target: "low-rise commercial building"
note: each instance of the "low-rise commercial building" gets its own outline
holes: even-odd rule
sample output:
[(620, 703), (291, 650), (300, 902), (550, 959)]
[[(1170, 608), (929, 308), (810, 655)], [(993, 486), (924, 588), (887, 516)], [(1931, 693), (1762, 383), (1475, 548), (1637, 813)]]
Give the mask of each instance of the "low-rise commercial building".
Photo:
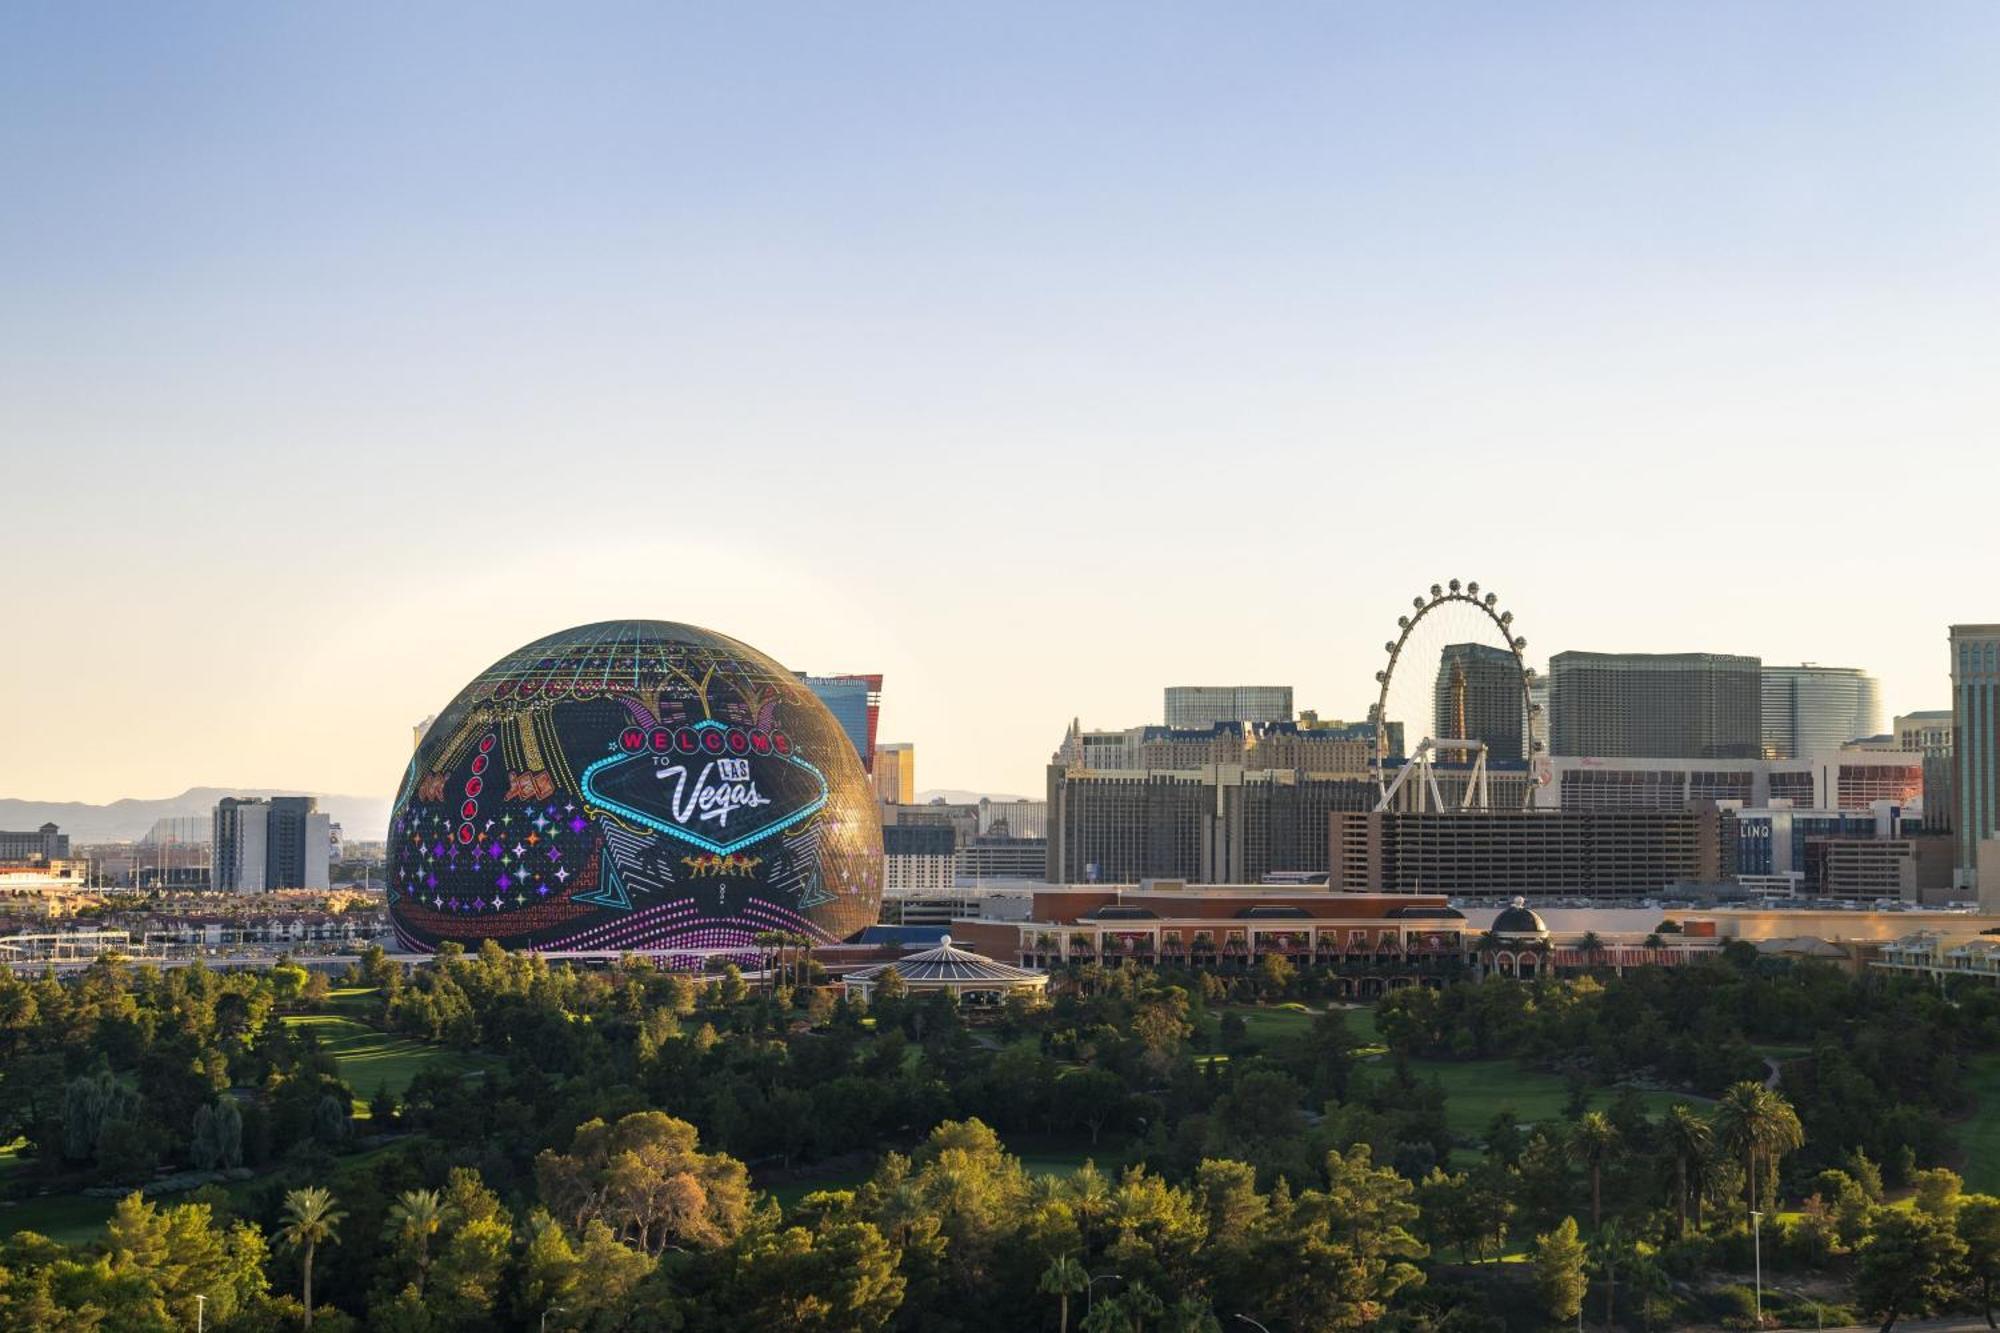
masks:
[(1716, 952), (1722, 943), (1713, 927), (1699, 923), (1662, 935), (1658, 912), (1639, 925), (1616, 929), (1592, 925), (1510, 934), (1501, 915), (1456, 909), (1440, 894), (1346, 894), (1317, 889), (1156, 881), (1123, 886), (1061, 885), (1036, 890), (1027, 920), (957, 919), (949, 924), (954, 939), (975, 941), (980, 950), (1036, 967), (1126, 963), (1228, 969), (1253, 967), (1268, 954), (1331, 972), (1335, 994), (1362, 999), (1413, 984), (1439, 985), (1464, 975), (1534, 975), (1541, 971), (1613, 970), (1644, 965), (1679, 965)]

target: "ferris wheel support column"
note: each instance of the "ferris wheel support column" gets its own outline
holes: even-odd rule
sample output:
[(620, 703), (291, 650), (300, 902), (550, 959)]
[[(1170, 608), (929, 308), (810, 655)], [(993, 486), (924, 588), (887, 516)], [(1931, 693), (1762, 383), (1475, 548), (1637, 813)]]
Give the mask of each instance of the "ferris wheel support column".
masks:
[(1487, 762), (1488, 749), (1484, 741), (1455, 738), (1437, 739), (1427, 738), (1416, 747), (1414, 753), (1384, 790), (1375, 810), (1388, 811), (1405, 781), (1415, 778), (1414, 811), (1424, 814), (1434, 808), (1442, 813), (1450, 808), (1437, 781), (1432, 755), (1439, 751), (1471, 752), (1475, 756), (1458, 808), (1461, 812), (1475, 809), (1485, 811), (1491, 809)]

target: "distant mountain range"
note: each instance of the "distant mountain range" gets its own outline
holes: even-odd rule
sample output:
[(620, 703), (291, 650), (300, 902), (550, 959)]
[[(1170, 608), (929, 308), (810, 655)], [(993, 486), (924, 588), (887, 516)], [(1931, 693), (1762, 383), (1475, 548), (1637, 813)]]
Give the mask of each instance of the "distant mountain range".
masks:
[(952, 804), (976, 804), (982, 799), (989, 799), (996, 802), (1012, 802), (1044, 799), (1040, 797), (1027, 797), (1003, 794), (974, 792), (954, 789), (931, 789), (917, 793), (915, 799), (916, 804), (928, 804), (939, 800)]
[(75, 802), (46, 802), (0, 798), (0, 829), (29, 830), (54, 821), (74, 844), (139, 840), (160, 817), (209, 816), (218, 800), (225, 796), (315, 795), (320, 809), (341, 826), (345, 838), (376, 842), (386, 836), (391, 802), (390, 798), (314, 793), (277, 789), (197, 787), (171, 797), (156, 799), (124, 799), (107, 804)]

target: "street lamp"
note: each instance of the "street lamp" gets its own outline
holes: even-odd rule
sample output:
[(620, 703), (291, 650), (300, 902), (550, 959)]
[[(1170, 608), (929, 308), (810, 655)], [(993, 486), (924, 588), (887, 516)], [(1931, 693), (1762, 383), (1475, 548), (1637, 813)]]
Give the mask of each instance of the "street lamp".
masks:
[(1755, 1270), (1755, 1309), (1757, 1327), (1762, 1328), (1761, 1283), (1761, 1236), (1760, 1227), (1762, 1211), (1752, 1209), (1751, 1214), (1753, 1222), (1753, 1251)]
[(1090, 1277), (1087, 1286), (1088, 1305), (1086, 1309), (1094, 1309), (1094, 1287), (1097, 1281), (1118, 1279), (1122, 1275), (1112, 1272), (1103, 1274)]
[(546, 1333), (548, 1316), (552, 1313), (561, 1312), (567, 1312), (566, 1307), (558, 1306), (549, 1306), (542, 1312), (540, 1323), (541, 1333)]
[(1236, 1313), (1233, 1318), (1249, 1324), (1261, 1331), (1261, 1333), (1269, 1333), (1269, 1330), (1260, 1322), (1243, 1313)]
[(194, 1298), (197, 1303), (197, 1333), (203, 1333), (205, 1326), (205, 1309), (206, 1295), (197, 1293)]

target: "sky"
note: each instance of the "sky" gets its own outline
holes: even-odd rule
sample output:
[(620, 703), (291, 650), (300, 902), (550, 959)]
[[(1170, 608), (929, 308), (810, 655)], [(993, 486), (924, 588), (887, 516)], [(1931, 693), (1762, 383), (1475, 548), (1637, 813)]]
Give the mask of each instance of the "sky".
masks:
[(1991, 571), (2000, 413), (2000, 8), (1990, 4), (1376, 3), (157, 6), (52, 0), (0, 8), (0, 581), (0, 796), (101, 801), (213, 784), (387, 794), (409, 756), (410, 726), (512, 647), (566, 625), (623, 616), (692, 622), (737, 636), (799, 670), (884, 672), (883, 738), (915, 743), (918, 786), (1035, 793), (1064, 728), (1157, 721), (1164, 684), (1283, 682), (1325, 716), (1361, 716), (1397, 616), (1432, 581), (1477, 578), (1512, 609), (1531, 650), (1715, 650), (1872, 669), (1892, 711), (1948, 705), (1947, 625), (2000, 619)]

